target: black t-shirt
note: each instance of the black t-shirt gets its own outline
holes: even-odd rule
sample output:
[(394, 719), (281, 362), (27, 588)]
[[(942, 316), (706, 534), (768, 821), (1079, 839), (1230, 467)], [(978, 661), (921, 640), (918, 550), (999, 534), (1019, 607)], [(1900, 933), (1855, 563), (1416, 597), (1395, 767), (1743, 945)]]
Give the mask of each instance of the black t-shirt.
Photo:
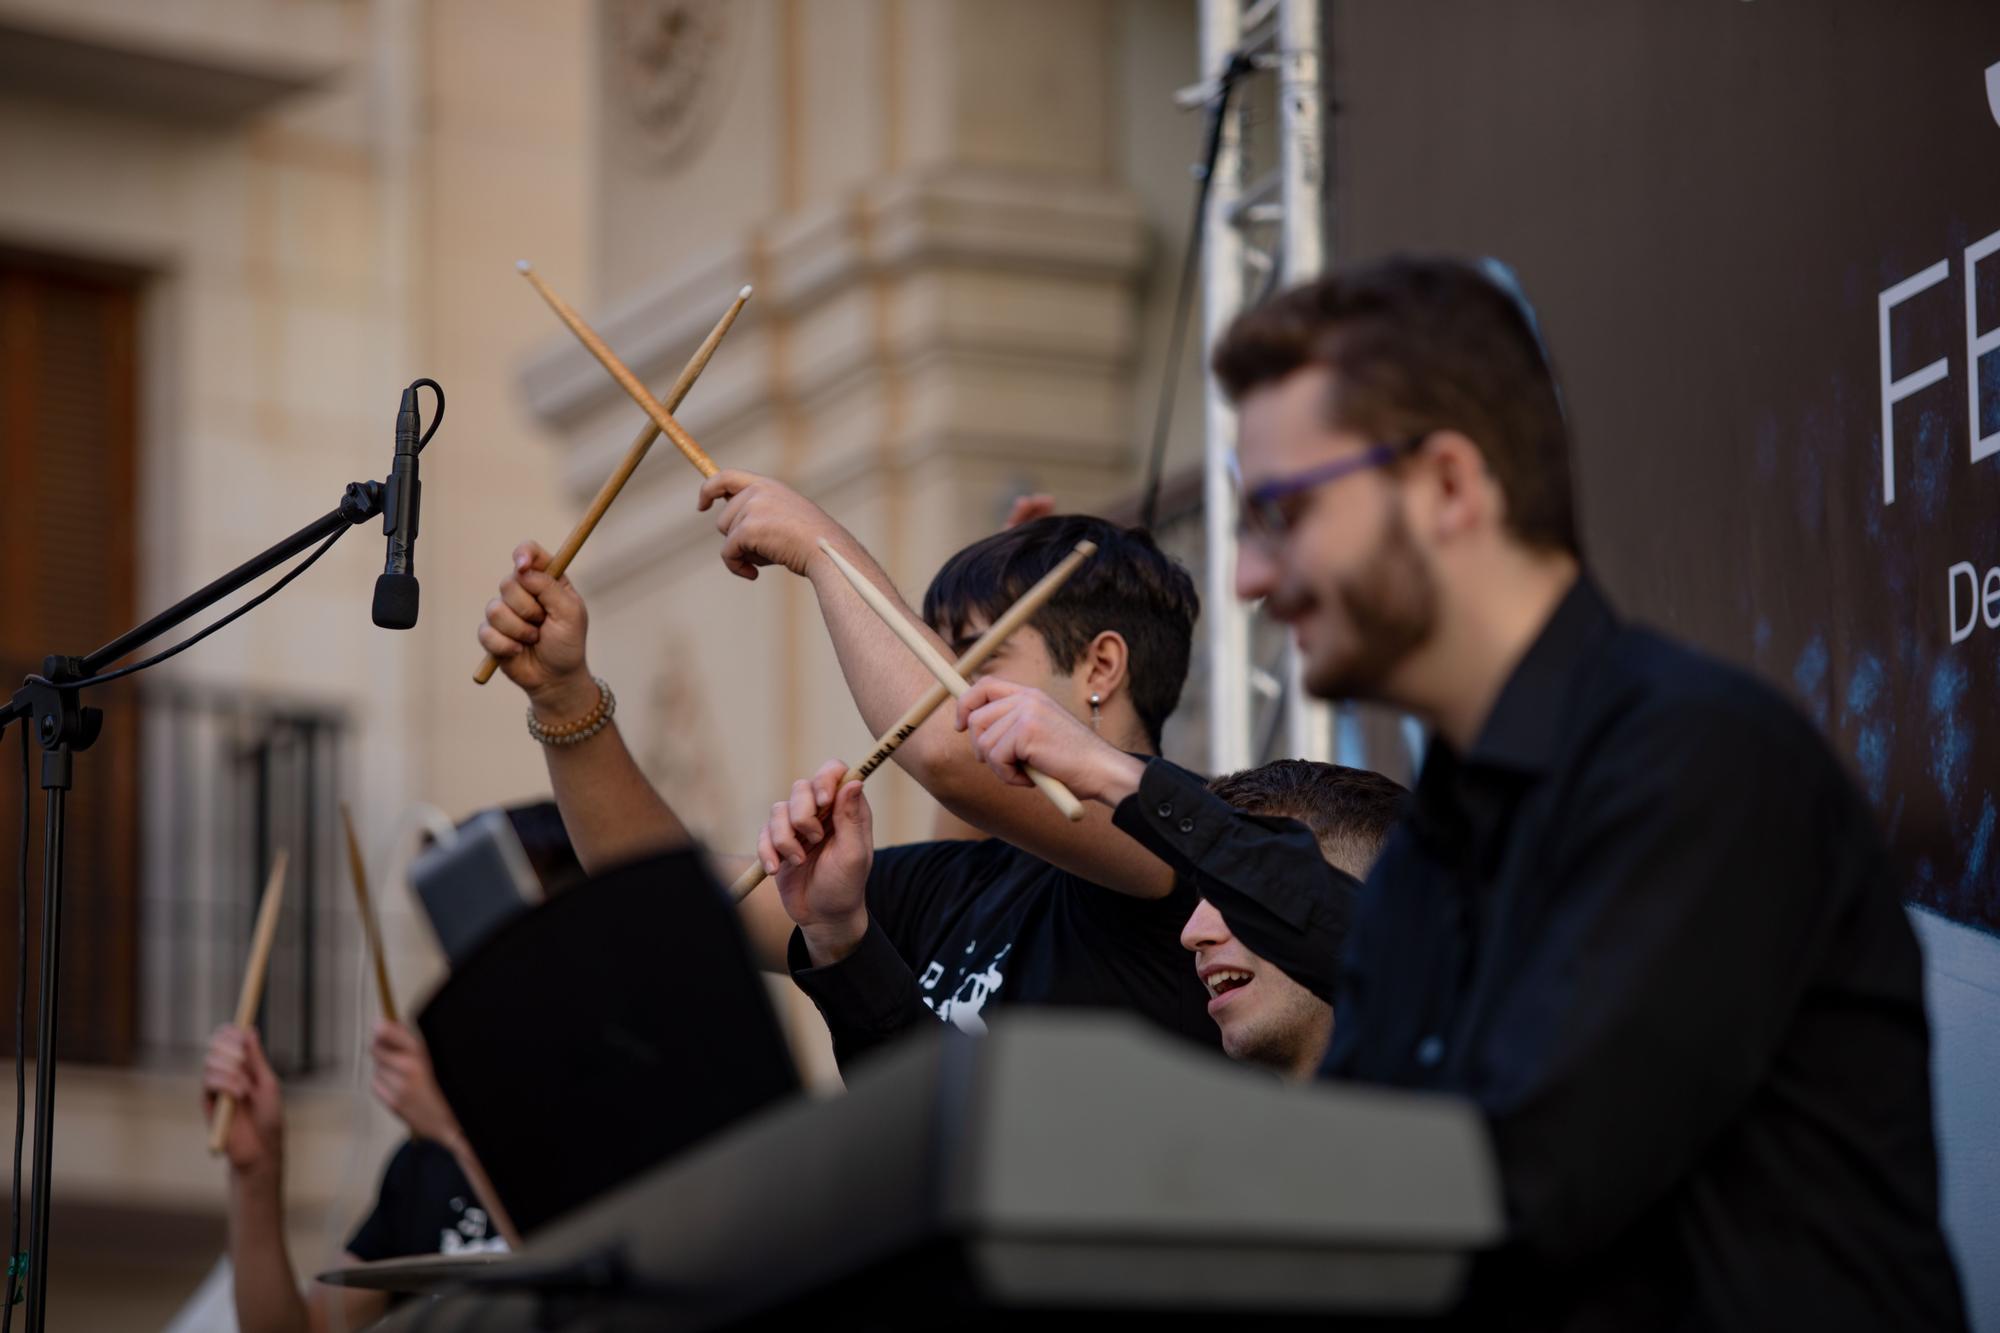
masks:
[(984, 1014), (994, 1005), (1028, 1004), (1125, 1008), (1206, 1045), (1218, 1043), (1217, 1029), (1205, 1012), (1208, 997), (1178, 936), (1197, 902), (1193, 889), (1181, 883), (1164, 899), (1146, 900), (1115, 892), (1068, 873), (1000, 839), (917, 843), (881, 849), (875, 856), (866, 893), (870, 915), (914, 973), (918, 998), (937, 1018), (969, 1032), (984, 1032)]
[(430, 1140), (410, 1139), (398, 1148), (384, 1171), (374, 1209), (351, 1238), (346, 1249), (361, 1261), (372, 1261), (440, 1253), (451, 1254), (478, 1251), (503, 1251), (508, 1247), (449, 1150)]

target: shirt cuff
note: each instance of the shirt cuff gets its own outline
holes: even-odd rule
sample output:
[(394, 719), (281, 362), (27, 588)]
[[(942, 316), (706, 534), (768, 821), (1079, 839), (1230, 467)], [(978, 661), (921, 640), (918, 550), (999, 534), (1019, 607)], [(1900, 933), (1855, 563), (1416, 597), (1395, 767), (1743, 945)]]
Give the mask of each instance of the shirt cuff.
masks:
[(787, 966), (794, 981), (815, 1004), (833, 1029), (885, 1034), (908, 1024), (911, 1003), (917, 1003), (915, 975), (872, 916), (864, 936), (843, 960), (823, 966), (813, 966), (801, 929), (795, 928), (788, 945)]
[[(1200, 776), (1158, 757), (1148, 758), (1137, 790), (1113, 809), (1114, 824), (1192, 880), (1205, 897), (1212, 886), (1234, 888), (1297, 931), (1306, 930), (1315, 912), (1314, 894), (1303, 885), (1289, 883), (1250, 863), (1234, 840), (1240, 821), (1256, 822), (1215, 795)], [(1303, 825), (1298, 828), (1309, 847), (1311, 868), (1324, 875), (1323, 862)]]

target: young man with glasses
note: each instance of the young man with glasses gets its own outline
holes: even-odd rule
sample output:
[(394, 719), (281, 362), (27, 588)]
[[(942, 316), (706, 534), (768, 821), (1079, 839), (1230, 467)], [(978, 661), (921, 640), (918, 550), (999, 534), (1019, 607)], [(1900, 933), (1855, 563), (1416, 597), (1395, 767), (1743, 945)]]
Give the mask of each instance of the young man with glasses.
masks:
[[(1361, 892), (1342, 967), (1326, 1075), (1470, 1097), (1490, 1124), (1510, 1222), (1508, 1244), (1480, 1267), (1461, 1314), (1467, 1326), (1584, 1329), (1964, 1329), (1962, 1299), (1941, 1232), (1920, 961), (1869, 810), (1811, 723), (1757, 680), (1620, 618), (1584, 570), (1574, 516), (1567, 426), (1545, 353), (1519, 303), (1469, 264), (1395, 258), (1307, 283), (1240, 317), (1216, 352), (1215, 370), (1238, 405), (1244, 505), (1235, 585), (1291, 628), (1308, 688), (1319, 697), (1375, 699), (1417, 713), (1434, 731), (1410, 812)], [(1011, 784), (1028, 762), (1116, 809), (1115, 822), (1188, 874), (1252, 949), (1289, 969), (1329, 900), (1313, 890), (1324, 870), (1163, 765), (1112, 752), (1018, 685), (978, 682), (957, 710), (979, 753)]]

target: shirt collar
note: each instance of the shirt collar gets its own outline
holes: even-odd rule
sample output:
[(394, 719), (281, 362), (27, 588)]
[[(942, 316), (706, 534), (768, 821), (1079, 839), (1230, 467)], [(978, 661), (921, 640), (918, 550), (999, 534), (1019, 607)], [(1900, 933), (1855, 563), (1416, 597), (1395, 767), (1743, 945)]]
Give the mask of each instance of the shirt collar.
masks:
[(1587, 574), (1578, 576), (1502, 688), (1464, 762), (1469, 765), (1504, 768), (1534, 774), (1545, 773), (1554, 761), (1560, 723), (1574, 712), (1581, 673), (1618, 624), (1614, 610)]

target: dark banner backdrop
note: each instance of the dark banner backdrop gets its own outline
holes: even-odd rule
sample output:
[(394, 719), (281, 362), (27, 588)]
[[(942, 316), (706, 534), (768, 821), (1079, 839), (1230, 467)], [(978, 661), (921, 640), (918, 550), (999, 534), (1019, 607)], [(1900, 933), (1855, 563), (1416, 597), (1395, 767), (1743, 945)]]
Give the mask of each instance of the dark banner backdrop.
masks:
[(1777, 680), (1821, 723), (1876, 804), (1910, 898), (1965, 923), (2000, 932), (2000, 847), (1994, 846), (2000, 744), (2000, 4), (1997, 0), (1535, 0), (1336, 0), (1326, 7), (1333, 122), (1330, 209), (1336, 263), (1405, 249), (1499, 256), (1515, 268), (1551, 343), (1575, 431), (1588, 558), (1625, 610)]

